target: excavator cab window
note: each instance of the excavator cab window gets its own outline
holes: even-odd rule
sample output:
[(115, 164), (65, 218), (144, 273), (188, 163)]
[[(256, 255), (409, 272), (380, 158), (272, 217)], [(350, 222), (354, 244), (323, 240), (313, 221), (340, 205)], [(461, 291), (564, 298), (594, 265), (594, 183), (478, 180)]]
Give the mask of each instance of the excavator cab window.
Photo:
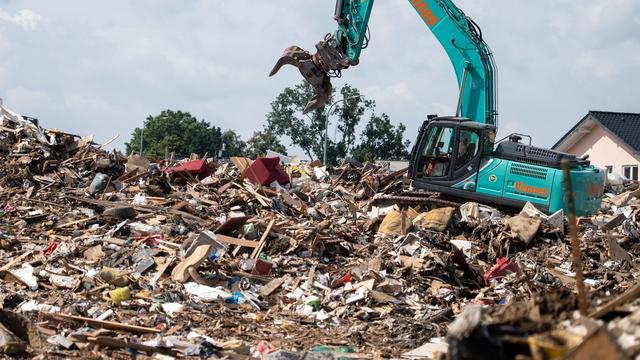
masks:
[(456, 171), (470, 165), (472, 161), (476, 156), (480, 149), (480, 137), (477, 132), (471, 130), (465, 129), (460, 129), (460, 139), (458, 145), (458, 150), (455, 168)]
[(424, 142), (424, 146), (420, 154), (419, 166), (418, 167), (420, 176), (433, 178), (449, 176), (453, 155), (455, 130), (454, 127), (432, 126)]

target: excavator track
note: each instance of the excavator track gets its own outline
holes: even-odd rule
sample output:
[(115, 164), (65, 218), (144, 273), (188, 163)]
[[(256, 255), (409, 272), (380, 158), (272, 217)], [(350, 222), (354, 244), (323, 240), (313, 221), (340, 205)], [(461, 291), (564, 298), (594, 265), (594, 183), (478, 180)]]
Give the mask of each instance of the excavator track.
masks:
[(382, 205), (382, 206), (395, 204), (412, 206), (417, 205), (428, 205), (447, 206), (458, 207), (464, 203), (440, 198), (441, 194), (436, 192), (412, 191), (401, 192), (401, 195), (383, 195), (377, 196), (373, 199), (372, 204), (377, 206)]

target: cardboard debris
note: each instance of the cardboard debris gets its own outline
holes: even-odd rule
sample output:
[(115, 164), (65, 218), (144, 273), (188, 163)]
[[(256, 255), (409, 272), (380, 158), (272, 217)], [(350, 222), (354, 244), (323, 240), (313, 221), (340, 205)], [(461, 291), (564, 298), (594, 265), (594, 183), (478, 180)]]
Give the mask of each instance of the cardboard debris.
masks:
[(539, 219), (532, 218), (521, 215), (517, 215), (508, 219), (507, 222), (511, 230), (516, 234), (517, 238), (527, 245), (533, 240), (540, 228), (542, 221)]
[(443, 208), (435, 209), (428, 212), (420, 214), (416, 218), (412, 220), (414, 226), (422, 228), (429, 229), (442, 232), (446, 229), (455, 211), (455, 209), (451, 207), (445, 207)]
[(413, 219), (419, 215), (416, 211), (410, 208), (404, 212), (405, 216), (404, 220), (401, 211), (393, 210), (388, 213), (387, 214), (380, 225), (378, 231), (381, 233), (388, 235), (398, 235), (406, 233), (411, 229)]
[(564, 358), (567, 360), (592, 359), (602, 359), (621, 360), (630, 359), (629, 355), (624, 351), (605, 327), (601, 327), (601, 328), (588, 337)]
[(150, 162), (147, 158), (142, 157), (138, 154), (133, 154), (127, 159), (126, 168), (129, 173), (144, 173), (149, 169)]
[(247, 168), (252, 164), (253, 160), (243, 157), (230, 157), (230, 161), (236, 166), (243, 177), (245, 173)]

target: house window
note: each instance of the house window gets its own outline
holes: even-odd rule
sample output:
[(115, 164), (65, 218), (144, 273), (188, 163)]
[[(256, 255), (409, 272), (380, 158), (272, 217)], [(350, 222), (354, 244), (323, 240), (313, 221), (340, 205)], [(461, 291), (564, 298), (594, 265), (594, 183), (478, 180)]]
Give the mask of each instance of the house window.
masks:
[(633, 180), (638, 180), (638, 165), (629, 165), (625, 166), (622, 166), (622, 168), (623, 176), (628, 179)]
[(608, 165), (606, 166), (605, 166), (607, 173), (612, 173), (613, 171), (613, 166), (609, 165)]

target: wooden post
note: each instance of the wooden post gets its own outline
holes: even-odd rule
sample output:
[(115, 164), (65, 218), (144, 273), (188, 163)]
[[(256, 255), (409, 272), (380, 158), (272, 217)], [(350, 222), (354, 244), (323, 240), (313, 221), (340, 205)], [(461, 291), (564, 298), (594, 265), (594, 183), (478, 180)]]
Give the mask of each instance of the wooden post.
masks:
[(101, 194), (100, 198), (101, 200), (105, 198), (104, 197), (106, 193), (108, 188), (111, 184), (112, 178), (113, 177), (109, 176), (107, 183), (104, 189)]
[(259, 255), (271, 230), (276, 220), (277, 219), (273, 218), (268, 225), (260, 240), (259, 241), (258, 245), (254, 250), (252, 253), (251, 258), (256, 259)]
[(568, 218), (570, 227), (569, 232), (571, 240), (572, 254), (572, 259), (576, 276), (576, 283), (578, 295), (579, 309), (582, 316), (587, 316), (588, 309), (588, 305), (585, 287), (580, 244), (577, 233), (577, 222), (575, 214), (574, 201), (574, 196), (570, 177), (569, 162), (567, 159), (562, 159), (561, 163), (564, 177), (564, 186), (565, 198), (567, 202)]

